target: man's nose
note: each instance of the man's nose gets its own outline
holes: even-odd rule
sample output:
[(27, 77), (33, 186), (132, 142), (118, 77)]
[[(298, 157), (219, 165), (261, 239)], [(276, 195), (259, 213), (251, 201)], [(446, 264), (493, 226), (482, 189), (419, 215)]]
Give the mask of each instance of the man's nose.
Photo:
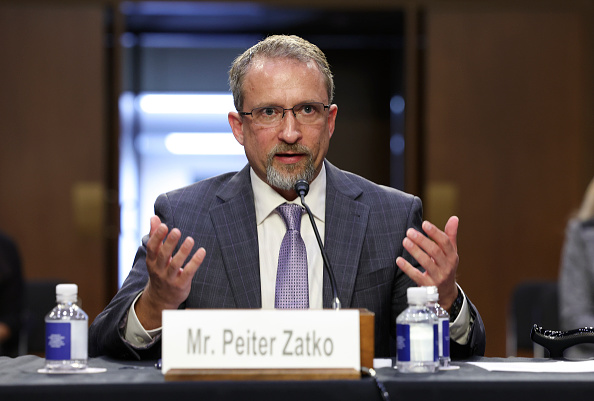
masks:
[(279, 134), (279, 139), (287, 143), (294, 143), (298, 142), (301, 137), (300, 125), (295, 116), (292, 110), (286, 110), (284, 117), (281, 122)]

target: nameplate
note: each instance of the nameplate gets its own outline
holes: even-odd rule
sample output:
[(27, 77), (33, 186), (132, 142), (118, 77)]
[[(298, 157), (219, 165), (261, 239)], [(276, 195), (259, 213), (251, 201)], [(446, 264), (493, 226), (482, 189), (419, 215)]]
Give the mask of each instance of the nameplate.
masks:
[(353, 369), (360, 372), (360, 357), (359, 310), (165, 310), (162, 316), (162, 374), (174, 369)]

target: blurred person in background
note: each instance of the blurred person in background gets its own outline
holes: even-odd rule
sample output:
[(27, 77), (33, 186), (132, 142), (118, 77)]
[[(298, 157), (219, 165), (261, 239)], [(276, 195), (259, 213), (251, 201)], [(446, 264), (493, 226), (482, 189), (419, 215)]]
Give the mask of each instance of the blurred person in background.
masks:
[(21, 266), (21, 262), (17, 246), (10, 238), (0, 232), (0, 356), (5, 356), (16, 357), (18, 354), (18, 345), (21, 323), (24, 287)]
[[(561, 325), (564, 330), (569, 330), (594, 326), (594, 178), (588, 186), (581, 206), (577, 213), (568, 221), (562, 255), (559, 288), (559, 309)], [(564, 354), (568, 357), (594, 357), (594, 344), (589, 344), (572, 347)]]

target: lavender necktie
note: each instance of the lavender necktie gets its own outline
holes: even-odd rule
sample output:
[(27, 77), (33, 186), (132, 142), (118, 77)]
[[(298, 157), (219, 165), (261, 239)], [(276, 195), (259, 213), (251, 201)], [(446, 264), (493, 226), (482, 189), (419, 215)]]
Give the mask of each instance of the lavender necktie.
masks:
[(275, 308), (288, 309), (304, 309), (309, 308), (308, 273), (306, 248), (303, 240), (300, 234), (301, 217), (304, 209), (299, 205), (285, 203), (276, 208), (286, 225), (287, 231), (282, 241), (279, 254), (276, 282), (275, 301)]

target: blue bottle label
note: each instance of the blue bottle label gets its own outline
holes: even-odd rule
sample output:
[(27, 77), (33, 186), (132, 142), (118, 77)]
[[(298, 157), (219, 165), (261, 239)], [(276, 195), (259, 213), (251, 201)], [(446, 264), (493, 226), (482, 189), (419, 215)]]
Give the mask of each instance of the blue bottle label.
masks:
[(438, 361), (439, 359), (439, 343), (440, 339), (439, 334), (439, 327), (437, 323), (433, 325), (433, 336), (434, 340), (433, 345), (433, 353), (434, 361)]
[(398, 361), (406, 362), (410, 361), (410, 326), (405, 324), (397, 324), (396, 330), (397, 334), (396, 340), (397, 352), (397, 357)]
[(416, 323), (414, 324), (397, 324), (397, 359), (401, 362), (435, 362), (438, 360), (439, 350), (438, 344), (439, 344), (438, 328), (438, 324)]
[(46, 325), (46, 360), (71, 360), (71, 327), (69, 322), (59, 323), (52, 323), (48, 322)]
[(442, 322), (442, 353), (444, 357), (450, 357), (450, 330), (449, 319), (444, 319)]

